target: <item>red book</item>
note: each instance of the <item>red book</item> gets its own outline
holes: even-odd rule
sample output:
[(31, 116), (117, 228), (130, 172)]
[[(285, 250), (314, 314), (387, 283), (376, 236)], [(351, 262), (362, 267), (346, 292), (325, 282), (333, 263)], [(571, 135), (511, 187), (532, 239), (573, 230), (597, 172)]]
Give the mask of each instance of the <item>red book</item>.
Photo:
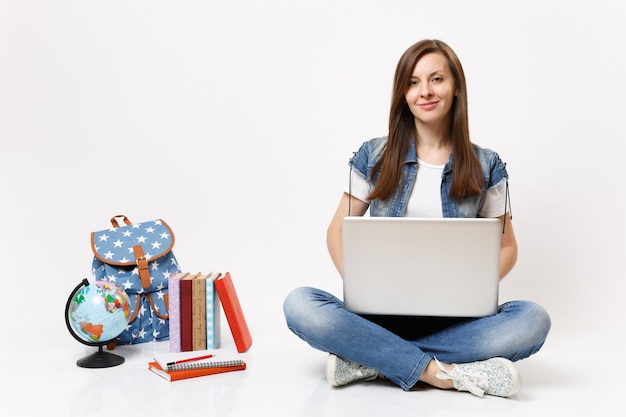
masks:
[(243, 312), (229, 272), (215, 279), (214, 284), (228, 323), (238, 352), (244, 352), (248, 350), (252, 343), (252, 338)]
[(182, 352), (193, 351), (193, 340), (192, 338), (193, 334), (193, 314), (192, 307), (193, 303), (192, 288), (192, 281), (196, 274), (189, 274), (180, 280), (180, 319), (181, 321), (180, 328), (181, 348)]
[(191, 378), (228, 372), (246, 369), (246, 363), (240, 359), (235, 361), (219, 362), (212, 364), (205, 365), (201, 364), (197, 365), (193, 364), (184, 367), (180, 370), (171, 371), (165, 370), (155, 361), (148, 362), (148, 369), (158, 375), (169, 381), (174, 381)]

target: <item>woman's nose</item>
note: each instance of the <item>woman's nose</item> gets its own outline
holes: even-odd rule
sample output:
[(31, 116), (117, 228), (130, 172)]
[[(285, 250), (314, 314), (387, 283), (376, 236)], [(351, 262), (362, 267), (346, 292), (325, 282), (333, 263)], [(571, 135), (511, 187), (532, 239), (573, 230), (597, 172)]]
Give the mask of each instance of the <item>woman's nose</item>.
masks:
[(433, 95), (431, 87), (428, 83), (422, 83), (420, 86), (420, 96), (425, 97), (429, 97)]

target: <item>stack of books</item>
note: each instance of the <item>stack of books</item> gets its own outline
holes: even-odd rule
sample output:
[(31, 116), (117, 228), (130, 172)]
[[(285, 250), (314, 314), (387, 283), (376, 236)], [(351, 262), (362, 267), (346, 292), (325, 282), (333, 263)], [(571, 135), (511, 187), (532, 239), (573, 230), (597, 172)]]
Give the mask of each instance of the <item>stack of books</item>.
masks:
[(219, 348), (221, 341), (221, 310), (223, 310), (229, 325), (238, 352), (244, 352), (248, 350), (252, 343), (251, 335), (231, 277), (230, 273), (202, 273), (192, 274), (184, 272), (174, 274), (168, 279), (169, 297), (169, 308), (170, 352), (174, 353), (215, 349)]

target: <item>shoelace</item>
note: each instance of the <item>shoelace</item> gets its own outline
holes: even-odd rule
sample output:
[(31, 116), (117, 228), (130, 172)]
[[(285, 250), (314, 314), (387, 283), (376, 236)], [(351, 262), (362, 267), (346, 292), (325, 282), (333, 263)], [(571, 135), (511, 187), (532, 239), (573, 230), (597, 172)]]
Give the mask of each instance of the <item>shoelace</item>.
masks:
[(437, 378), (444, 380), (450, 379), (454, 381), (460, 381), (469, 392), (481, 398), (484, 396), (484, 390), (478, 385), (487, 386), (488, 384), (488, 380), (484, 375), (459, 372), (456, 366), (450, 371), (446, 370), (436, 358), (434, 358), (435, 362), (440, 370), (441, 372), (436, 373)]

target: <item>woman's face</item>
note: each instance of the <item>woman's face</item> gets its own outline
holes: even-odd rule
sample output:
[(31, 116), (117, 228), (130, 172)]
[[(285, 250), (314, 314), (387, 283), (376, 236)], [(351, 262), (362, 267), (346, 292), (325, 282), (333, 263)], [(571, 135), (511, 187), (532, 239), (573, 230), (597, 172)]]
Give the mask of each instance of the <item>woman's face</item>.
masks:
[(446, 58), (441, 53), (435, 52), (424, 55), (417, 63), (413, 71), (408, 90), (405, 93), (405, 98), (408, 105), (415, 118), (416, 123), (429, 124), (441, 123), (446, 121), (451, 109), (456, 91), (455, 83)]

